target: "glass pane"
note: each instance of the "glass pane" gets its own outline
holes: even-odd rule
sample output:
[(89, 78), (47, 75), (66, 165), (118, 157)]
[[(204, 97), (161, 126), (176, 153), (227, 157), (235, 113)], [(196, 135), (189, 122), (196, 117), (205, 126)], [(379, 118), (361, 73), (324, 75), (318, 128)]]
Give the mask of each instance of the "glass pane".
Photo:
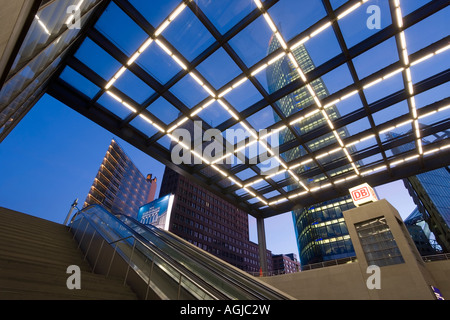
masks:
[(170, 103), (165, 99), (161, 96), (146, 109), (151, 113), (157, 118), (163, 122), (167, 125), (171, 123), (176, 119), (180, 117), (180, 111), (177, 109)]
[[(124, 12), (114, 3), (112, 2), (103, 13), (94, 27), (100, 31), (125, 53), (130, 57), (149, 36)], [(114, 23), (110, 22), (114, 21)]]
[(171, 0), (159, 1), (157, 6), (153, 2), (150, 6), (148, 0), (128, 0), (150, 23), (155, 28), (159, 27), (163, 22), (166, 19), (170, 16), (171, 12), (175, 10), (180, 3), (180, 0)]
[(229, 43), (243, 61), (249, 68), (265, 57), (266, 57), (269, 51), (269, 44), (271, 41), (273, 34), (264, 18), (260, 16), (248, 26), (229, 41)]
[(127, 69), (121, 76), (114, 84), (114, 86), (123, 92), (126, 92), (128, 96), (138, 103), (141, 104), (155, 92), (155, 91), (146, 84), (133, 73)]
[[(105, 51), (96, 44), (91, 39), (87, 38), (80, 47), (78, 51), (76, 52), (75, 57), (81, 61), (92, 70), (102, 77), (105, 81), (111, 79), (115, 74), (122, 66), (121, 64)], [(98, 61), (102, 61), (102, 63), (98, 63)]]
[(167, 82), (180, 71), (182, 70), (178, 63), (177, 63), (158, 45), (153, 41), (148, 48), (142, 53), (136, 61), (138, 65), (144, 69), (150, 74), (159, 82), (162, 84), (168, 83)]
[(87, 96), (92, 99), (100, 90), (100, 88), (81, 75), (70, 67), (66, 67), (62, 73), (61, 72), (60, 78), (68, 83), (75, 88)]
[(280, 31), (283, 36), (285, 41), (287, 42), (295, 36), (314, 24), (322, 18), (326, 16), (326, 12), (321, 0), (309, 0), (306, 6), (304, 2), (296, 0), (288, 0), (286, 1), (280, 1), (268, 11), (273, 20), (273, 21)]
[(199, 65), (196, 68), (203, 76), (212, 86), (217, 91), (221, 88), (227, 83), (242, 73), (242, 72), (229, 56), (224, 49), (220, 48)]
[[(348, 48), (350, 48), (388, 26), (392, 23), (391, 18), (389, 4), (389, 0), (379, 0), (375, 2), (367, 2), (343, 18), (338, 20), (338, 23)], [(373, 18), (379, 17), (379, 23)]]
[(253, 1), (229, 0), (225, 1), (221, 1), (199, 0), (197, 4), (201, 10), (205, 13), (209, 20), (211, 21), (221, 34), (225, 33), (232, 27), (241, 20), (249, 13), (256, 8), (256, 6)]
[(191, 61), (207, 48), (214, 42), (214, 38), (192, 12), (191, 10), (184, 10), (170, 25), (163, 33), (164, 37), (189, 61)]
[(129, 110), (122, 104), (117, 101), (109, 95), (105, 93), (96, 101), (105, 108), (123, 120), (124, 119), (131, 114), (131, 111)]
[(395, 38), (393, 37), (378, 45), (366, 52), (360, 55), (353, 59), (354, 64), (359, 78), (361, 79), (399, 60)]

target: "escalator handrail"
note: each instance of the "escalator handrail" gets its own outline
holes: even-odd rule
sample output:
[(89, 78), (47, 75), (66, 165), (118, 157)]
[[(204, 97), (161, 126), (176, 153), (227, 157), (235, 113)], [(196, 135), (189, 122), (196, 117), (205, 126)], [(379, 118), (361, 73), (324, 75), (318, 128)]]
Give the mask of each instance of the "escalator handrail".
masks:
[[(97, 227), (96, 222), (91, 219), (87, 214), (87, 209), (94, 206), (100, 207), (117, 222), (118, 222), (130, 232), (132, 237), (160, 259), (169, 265), (187, 279), (193, 283), (199, 288), (215, 299), (232, 299), (213, 287), (195, 274), (188, 270), (181, 264), (160, 250), (154, 250), (158, 247), (151, 248), (148, 244), (148, 240), (141, 236), (141, 235), (124, 223), (114, 215), (99, 205), (91, 205), (78, 212), (77, 216), (81, 216), (87, 219), (89, 224), (106, 240), (106, 237), (102, 231)], [(130, 238), (130, 236), (124, 237), (106, 243), (110, 244)], [(77, 220), (73, 219), (71, 223), (75, 222)], [(205, 286), (209, 288), (208, 291)], [(216, 292), (214, 294), (210, 291)], [(204, 285), (200, 285), (201, 282)]]
[(203, 252), (200, 252), (198, 248), (194, 246), (182, 245), (177, 238), (173, 236), (170, 232), (165, 232), (151, 225), (144, 225), (133, 218), (125, 215), (121, 215), (135, 224), (140, 227), (146, 229), (157, 236), (163, 241), (174, 247), (179, 251), (188, 249), (191, 254), (190, 258), (195, 259), (197, 263), (201, 263), (205, 267), (213, 271), (217, 271), (213, 268), (220, 268), (222, 272), (215, 272), (217, 275), (242, 288), (242, 289), (260, 299), (269, 299), (266, 293), (262, 293), (253, 289), (248, 289), (251, 287), (242, 285), (243, 281), (265, 291), (270, 293), (272, 295), (271, 299), (275, 298), (282, 299), (289, 299), (289, 298), (277, 291), (263, 284), (252, 276), (243, 273), (232, 268), (223, 267), (223, 261), (219, 262), (218, 258), (212, 256), (206, 261), (210, 264), (205, 264), (205, 259), (201, 259), (204, 257)]

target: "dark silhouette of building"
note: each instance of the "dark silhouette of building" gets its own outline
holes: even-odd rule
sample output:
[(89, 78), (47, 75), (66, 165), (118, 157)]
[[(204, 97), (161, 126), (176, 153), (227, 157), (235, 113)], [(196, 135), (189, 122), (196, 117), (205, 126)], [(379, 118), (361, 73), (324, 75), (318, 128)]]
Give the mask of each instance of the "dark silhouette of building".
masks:
[[(248, 214), (202, 187), (194, 183), (187, 178), (166, 167), (161, 187), (160, 197), (171, 193), (175, 195), (169, 226), (169, 230), (184, 239), (198, 247), (242, 270), (252, 273), (258, 273), (260, 270), (258, 248), (257, 244), (249, 240)], [(271, 252), (267, 249), (268, 270), (272, 270), (272, 261)]]

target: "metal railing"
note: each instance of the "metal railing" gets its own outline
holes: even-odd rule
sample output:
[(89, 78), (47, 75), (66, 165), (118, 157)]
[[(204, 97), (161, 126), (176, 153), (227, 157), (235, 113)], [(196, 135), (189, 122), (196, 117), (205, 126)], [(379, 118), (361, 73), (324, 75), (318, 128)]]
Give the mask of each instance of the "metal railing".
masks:
[(423, 261), (426, 262), (440, 261), (445, 260), (450, 260), (450, 253), (441, 253), (443, 254), (439, 254), (424, 256), (422, 256)]
[[(211, 288), (199, 278), (183, 268), (169, 257), (151, 247), (136, 235), (132, 234), (116, 237), (118, 233), (114, 230), (105, 231), (103, 227), (111, 227), (111, 221), (95, 221), (81, 211), (70, 225), (70, 229), (73, 233), (73, 238), (78, 240), (78, 246), (84, 253), (84, 260), (88, 260), (92, 267), (92, 272), (103, 274), (107, 277), (123, 277), (123, 285), (129, 284), (133, 289), (133, 284), (136, 285), (136, 277), (130, 282), (130, 271), (133, 270), (146, 285), (145, 294), (141, 292), (140, 297), (147, 300), (151, 290), (161, 299), (199, 299), (213, 300), (229, 298), (217, 290)], [(132, 233), (122, 226), (118, 225), (124, 233)], [(117, 255), (123, 260), (117, 268)]]
[[(81, 210), (72, 220), (70, 227), (80, 247), (94, 272), (123, 278), (123, 283), (128, 285), (134, 290), (135, 286), (140, 288), (140, 298), (177, 299), (220, 299), (224, 300), (237, 299), (244, 300), (291, 299), (279, 291), (214, 257), (170, 233), (150, 226), (145, 226), (130, 217), (110, 214), (104, 207), (95, 205)], [(143, 282), (147, 288), (142, 292)], [(116, 256), (122, 258), (121, 262), (117, 261)], [(138, 276), (141, 283), (136, 283)]]
[(352, 257), (338, 259), (326, 261), (316, 263), (303, 266), (302, 267), (302, 271), (303, 271), (322, 268), (332, 266), (346, 264), (350, 263), (357, 262), (357, 257), (356, 256)]
[(142, 225), (134, 219), (130, 217), (121, 215), (118, 218), (154, 245), (161, 248), (170, 255), (180, 260), (188, 269), (202, 276), (200, 277), (214, 287), (220, 288), (221, 291), (234, 298), (241, 299), (268, 299), (272, 300), (277, 299), (288, 299), (285, 295), (274, 289), (269, 287), (264, 283), (242, 271), (228, 265), (223, 261), (214, 256), (205, 254), (205, 251), (181, 239), (173, 234), (149, 225)]

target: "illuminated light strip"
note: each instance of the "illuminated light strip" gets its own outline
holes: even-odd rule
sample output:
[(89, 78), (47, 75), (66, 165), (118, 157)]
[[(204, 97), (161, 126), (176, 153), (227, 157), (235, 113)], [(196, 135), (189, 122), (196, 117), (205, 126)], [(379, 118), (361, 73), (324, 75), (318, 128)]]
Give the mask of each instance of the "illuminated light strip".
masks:
[(288, 201), (288, 198), (284, 197), (282, 198), (268, 203), (268, 205), (272, 205), (271, 206), (273, 205), (287, 201)]
[(210, 100), (203, 105), (198, 108), (191, 113), (190, 116), (192, 117), (199, 113), (201, 111), (205, 109), (217, 100), (213, 99), (212, 99)]
[[(312, 192), (317, 191), (325, 187), (329, 187), (333, 184), (335, 185), (343, 183), (352, 180), (360, 176), (355, 174), (351, 176), (344, 178), (339, 179), (332, 182), (323, 186), (319, 187), (312, 188), (310, 191)], [(394, 167), (401, 164), (420, 158), (420, 154), (416, 154), (397, 160), (393, 161), (389, 163), (389, 167)], [(361, 172), (361, 176), (366, 176), (378, 172), (387, 170), (388, 167), (385, 165), (380, 165), (380, 166)], [(450, 148), (450, 143), (441, 147), (425, 151), (422, 155), (428, 155), (442, 151)], [(288, 196), (289, 199), (291, 199), (308, 194), (307, 192), (301, 192), (299, 193), (294, 193)]]
[[(46, 26), (43, 22), (39, 17), (38, 15), (35, 15), (35, 17), (38, 23), (47, 35), (51, 36), (51, 34)], [(66, 24), (70, 23), (71, 20), (72, 22), (73, 16), (72, 19), (68, 20), (68, 22)]]
[[(297, 48), (301, 45), (305, 43), (332, 25), (331, 21), (328, 21), (323, 25), (312, 32), (311, 31), (310, 35), (306, 36), (294, 44), (292, 45), (290, 49), (293, 50)], [(363, 0), (356, 3), (352, 6), (337, 16), (337, 20), (339, 20), (343, 18), (358, 8), (364, 3), (368, 1), (369, 0)]]
[(228, 106), (227, 105), (227, 104), (220, 99), (216, 101), (220, 102), (219, 103), (234, 119), (239, 120), (240, 120), (240, 119), (234, 111)]
[(326, 29), (331, 26), (331, 21), (326, 22), (325, 24), (318, 28), (310, 34), (310, 39), (317, 35)]
[(251, 73), (251, 76), (255, 76), (256, 75), (262, 71), (267, 68), (268, 64), (266, 63), (264, 64), (255, 70)]
[(262, 178), (258, 178), (260, 179), (257, 179), (253, 181), (251, 181), (251, 182), (244, 185), (245, 189), (246, 188), (253, 185), (258, 183), (264, 180)]
[(271, 65), (286, 55), (286, 52), (283, 51), (283, 52), (273, 58), (266, 63), (269, 65)]
[[(405, 67), (404, 72), (407, 82), (407, 86), (409, 94), (410, 94), (409, 103), (413, 120), (413, 128), (415, 132), (416, 136), (416, 143), (419, 154), (421, 155), (423, 154), (423, 150), (420, 131), (414, 94), (414, 89), (412, 81), (410, 66), (409, 58), (407, 50), (407, 45), (404, 31), (402, 29), (399, 34), (403, 63)], [(403, 28), (403, 20), (401, 11), (400, 0), (394, 0), (395, 9), (396, 13), (397, 24), (399, 28)]]
[(168, 133), (172, 132), (174, 130), (178, 127), (182, 125), (184, 123), (190, 119), (187, 117), (184, 118), (176, 123), (176, 124), (167, 130)]
[(442, 48), (435, 51), (435, 54), (439, 54), (449, 49), (450, 49), (450, 44)]
[(259, 138), (257, 134), (256, 135), (256, 130), (252, 129), (251, 129), (245, 124), (246, 123), (242, 121), (241, 120), (240, 125), (245, 128), (244, 129), (248, 132), (257, 140), (259, 140)]
[[(302, 80), (306, 83), (306, 87), (313, 98), (318, 108), (318, 109), (322, 109), (322, 105), (310, 83), (307, 83), (305, 76), (294, 57), (292, 52), (288, 52), (288, 56)], [(275, 34), (282, 47), (286, 50), (288, 50), (286, 43), (279, 32), (272, 20), (270, 16), (267, 12), (263, 12), (263, 15), (270, 28)], [(329, 116), (325, 110), (321, 113), (327, 122), (340, 146), (344, 147), (342, 140), (339, 135), (335, 132), (333, 124)], [(317, 35), (332, 25), (331, 21), (328, 21), (309, 35), (309, 39), (310, 39)], [(347, 153), (347, 157), (355, 172), (359, 173), (357, 168), (353, 161), (352, 157)], [(267, 63), (253, 72), (252, 76), (261, 70), (267, 67)], [(358, 90), (355, 90), (342, 98), (345, 99), (354, 94), (358, 93)], [(281, 161), (279, 161), (286, 169), (288, 167)], [(352, 12), (356, 7), (351, 10)], [(261, 11), (263, 11), (261, 7)]]
[[(371, 82), (363, 86), (363, 89), (366, 89), (381, 82), (388, 79), (401, 72), (405, 70), (404, 66), (397, 69)], [(332, 101), (323, 106), (324, 109), (330, 108), (330, 107), (357, 93), (354, 91), (349, 94), (343, 95), (343, 96)], [(293, 125), (313, 115), (320, 110), (315, 110), (290, 122), (289, 125)], [(450, 49), (450, 45), (448, 45), (435, 51), (434, 55), (438, 54)], [(428, 59), (420, 58), (413, 63), (418, 64)]]
[(245, 187), (243, 187), (243, 189), (254, 197), (257, 195), (249, 189)]
[(264, 179), (271, 179), (271, 178), (276, 176), (287, 171), (286, 169), (283, 169), (279, 171), (270, 175), (265, 176)]
[(337, 16), (337, 18), (338, 20), (343, 18), (344, 17), (349, 14), (360, 6), (361, 6), (363, 2), (359, 2), (357, 3)]
[(248, 80), (248, 78), (244, 76), (244, 77), (232, 85), (233, 90), (234, 89), (238, 87), (242, 84)]
[(329, 155), (331, 155), (339, 151), (343, 151), (343, 148), (339, 147), (340, 148), (336, 148), (328, 152), (325, 152), (316, 156), (315, 159), (318, 160)]
[(254, 197), (259, 200), (261, 202), (267, 205), (269, 203), (263, 199), (259, 196)]
[(153, 41), (154, 40), (150, 37), (144, 42), (138, 50), (132, 57), (128, 62), (128, 65), (132, 64), (137, 58), (136, 54), (137, 55), (139, 55), (145, 51), (150, 45)]
[(259, 137), (260, 141), (262, 139), (265, 139), (270, 136), (288, 127), (284, 124), (272, 130), (266, 134), (262, 136)]
[[(136, 109), (125, 101), (115, 94), (108, 90), (105, 92), (114, 99), (120, 103), (129, 110), (133, 112), (133, 113), (137, 113), (137, 109)], [(139, 116), (143, 119), (148, 123), (155, 127), (158, 131), (165, 133), (166, 131), (156, 123), (147, 117), (141, 114)], [(184, 118), (183, 120), (182, 119), (183, 123), (185, 122)]]
[(166, 52), (166, 54), (170, 56), (182, 69), (187, 70), (187, 66), (181, 61), (179, 57), (174, 54), (163, 42), (158, 39), (155, 40), (155, 41), (161, 49)]
[[(67, 19), (65, 24), (68, 25), (72, 22), (75, 16), (73, 15), (75, 14), (71, 14)], [(78, 12), (81, 6), (84, 1), (85, 0), (80, 0), (80, 1), (76, 6), (73, 11), (77, 12), (77, 10)]]
[(213, 92), (211, 88), (205, 84), (202, 85), (203, 88), (211, 97), (216, 98), (216, 96), (214, 92)]
[(360, 139), (350, 143), (346, 145), (347, 148), (355, 145), (364, 141), (368, 140), (372, 138), (374, 138), (377, 136), (374, 134), (370, 134)]
[(146, 121), (148, 123), (155, 127), (157, 130), (163, 133), (167, 132), (166, 131), (156, 123), (154, 122), (146, 116), (141, 114), (139, 114), (139, 117)]
[[(150, 45), (154, 41), (167, 53), (171, 56), (176, 63), (185, 70), (187, 70), (187, 66), (175, 55), (158, 39), (155, 40), (150, 36), (141, 46), (131, 57), (127, 62), (127, 66), (132, 65), (137, 59)], [(187, 5), (183, 2), (169, 17), (167, 20), (166, 19), (154, 33), (154, 38), (157, 38), (169, 25), (186, 7)], [(123, 66), (115, 76), (109, 81), (105, 87), (107, 91), (122, 74), (127, 68)], [(73, 19), (73, 15), (69, 17), (66, 23), (67, 25)], [(79, 9), (79, 8), (84, 0), (81, 0), (75, 9)], [(40, 23), (40, 19), (36, 16), (36, 17)], [(120, 70), (124, 69), (121, 74)]]

